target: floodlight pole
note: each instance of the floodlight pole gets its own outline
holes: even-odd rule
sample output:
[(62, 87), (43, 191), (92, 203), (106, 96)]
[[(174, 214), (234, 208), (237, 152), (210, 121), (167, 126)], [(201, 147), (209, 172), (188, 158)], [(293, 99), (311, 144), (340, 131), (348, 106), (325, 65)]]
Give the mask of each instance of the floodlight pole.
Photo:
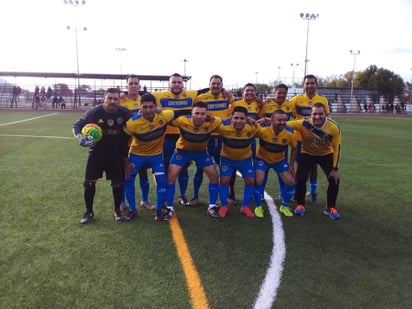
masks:
[(308, 50), (309, 32), (309, 25), (311, 20), (315, 20), (320, 17), (318, 13), (314, 14), (316, 13), (309, 14), (311, 13), (300, 13), (300, 17), (303, 19), (307, 20), (307, 26), (306, 43), (305, 58), (304, 63), (305, 61), (304, 70), (304, 76), (308, 75), (307, 74), (307, 62), (309, 61), (308, 58)]
[(352, 77), (351, 82), (351, 88), (350, 99), (352, 102), (353, 95), (354, 79), (355, 73), (356, 57), (356, 56), (360, 55), (360, 50), (355, 51), (351, 50), (350, 49), (351, 56), (352, 54), (354, 58), (353, 63)]
[[(75, 95), (74, 108), (77, 108), (77, 101), (80, 108), (81, 104), (80, 83), (80, 73), (79, 58), (78, 37), (78, 31), (85, 31), (88, 29), (84, 26), (83, 29), (79, 30), (77, 26), (77, 22), (76, 13), (75, 16), (75, 21), (74, 25), (75, 39), (76, 56), (77, 74), (77, 94), (75, 90)], [(80, 1), (78, 0), (72, 1), (74, 0), (64, 0), (64, 4), (72, 6), (74, 8), (76, 8), (85, 5), (86, 1), (84, 0)], [(67, 26), (67, 29), (71, 31), (70, 26)]]

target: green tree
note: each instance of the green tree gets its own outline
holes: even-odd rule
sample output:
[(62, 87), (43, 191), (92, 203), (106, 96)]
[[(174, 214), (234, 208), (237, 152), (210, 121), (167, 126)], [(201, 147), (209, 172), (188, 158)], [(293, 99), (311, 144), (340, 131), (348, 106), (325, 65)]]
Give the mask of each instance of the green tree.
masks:
[(367, 89), (373, 89), (378, 91), (378, 96), (385, 96), (389, 102), (393, 102), (395, 96), (403, 97), (404, 92), (405, 88), (405, 84), (403, 80), (400, 76), (389, 70), (383, 68), (379, 68), (375, 65), (370, 65), (366, 70), (362, 72), (358, 72), (355, 81), (360, 83), (356, 86)]

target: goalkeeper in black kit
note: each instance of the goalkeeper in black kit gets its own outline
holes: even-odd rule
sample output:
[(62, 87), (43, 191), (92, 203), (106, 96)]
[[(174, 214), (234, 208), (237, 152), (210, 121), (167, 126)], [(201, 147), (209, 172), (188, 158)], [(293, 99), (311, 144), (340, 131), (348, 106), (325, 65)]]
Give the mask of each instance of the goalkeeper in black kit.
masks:
[[(124, 107), (119, 106), (120, 96), (120, 91), (116, 88), (110, 88), (105, 91), (103, 104), (98, 105), (87, 111), (73, 124), (73, 132), (80, 145), (86, 147), (90, 147), (89, 150), (85, 173), (84, 188), (84, 195), (86, 211), (80, 221), (81, 224), (85, 224), (91, 221), (94, 216), (93, 204), (96, 188), (96, 180), (103, 177), (103, 172), (105, 172), (107, 180), (111, 180), (112, 191), (114, 202), (114, 216), (116, 221), (127, 221), (127, 217), (121, 215), (120, 206), (124, 189), (124, 180), (129, 172), (125, 167), (125, 163), (128, 159), (128, 144), (129, 136), (125, 133), (123, 129), (126, 122), (131, 116), (131, 111)], [(97, 141), (88, 136), (83, 136), (81, 132), (83, 127), (90, 123), (96, 123), (102, 130), (102, 136), (101, 140)]]

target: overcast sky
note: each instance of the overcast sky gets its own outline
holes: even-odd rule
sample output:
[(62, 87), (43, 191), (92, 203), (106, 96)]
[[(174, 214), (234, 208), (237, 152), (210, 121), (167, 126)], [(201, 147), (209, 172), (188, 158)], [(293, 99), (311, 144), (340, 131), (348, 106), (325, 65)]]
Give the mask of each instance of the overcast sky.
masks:
[(225, 87), (236, 86), (242, 87), (247, 82), (267, 83), (280, 79), (290, 84), (293, 76), (293, 67), (298, 64), (295, 69), (295, 81), (301, 80), (304, 74), (307, 26), (308, 22), (300, 17), (300, 13), (319, 13), (319, 18), (309, 22), (308, 59), (307, 72), (323, 77), (343, 74), (353, 69), (354, 57), (348, 50), (360, 51), (360, 55), (356, 56), (356, 70), (365, 70), (371, 63), (400, 75), (406, 81), (412, 81), (412, 0), (373, 1), (349, 0), (344, 1), (324, 0), (290, 0), (286, 1), (272, 0), (237, 1), (213, 0), (146, 0), (87, 0), (84, 6), (74, 8), (60, 0), (9, 0), (0, 2), (2, 38), (2, 46), (0, 50), (0, 71), (17, 71), (76, 72), (75, 31), (69, 31), (65, 27), (78, 28), (79, 73), (130, 73), (150, 75), (169, 75), (175, 72), (183, 74), (186, 66), (186, 74), (192, 76), (191, 86), (195, 89), (207, 86), (210, 75), (217, 74), (222, 75)]

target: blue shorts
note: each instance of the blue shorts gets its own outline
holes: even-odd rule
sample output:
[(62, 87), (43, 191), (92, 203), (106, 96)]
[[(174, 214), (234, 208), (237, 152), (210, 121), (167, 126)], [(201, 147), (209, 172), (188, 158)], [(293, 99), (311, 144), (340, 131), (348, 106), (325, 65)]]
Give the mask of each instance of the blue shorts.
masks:
[(138, 170), (144, 169), (151, 168), (153, 173), (156, 174), (160, 174), (165, 173), (165, 165), (163, 157), (163, 155), (161, 154), (150, 156), (143, 156), (134, 154), (130, 154), (129, 157), (129, 162), (135, 165), (134, 166), (134, 167), (131, 171), (131, 176), (136, 176), (136, 174), (140, 171)]
[(240, 174), (241, 173), (243, 178), (246, 178), (255, 177), (255, 171), (253, 163), (253, 158), (251, 157), (246, 159), (242, 161), (228, 159), (227, 157), (221, 156), (220, 169), (220, 176), (231, 176), (234, 172), (235, 170), (239, 170)]
[(260, 170), (265, 172), (269, 170), (272, 167), (277, 174), (288, 171), (289, 170), (289, 166), (286, 159), (283, 159), (282, 161), (275, 163), (268, 164), (266, 161), (260, 158), (256, 157), (255, 160), (255, 166), (256, 170)]
[(189, 166), (190, 162), (192, 161), (196, 162), (196, 165), (200, 168), (204, 168), (215, 164), (212, 157), (209, 155), (207, 151), (185, 151), (180, 149), (176, 149), (174, 152), (170, 161), (170, 164), (174, 164), (183, 167)]

